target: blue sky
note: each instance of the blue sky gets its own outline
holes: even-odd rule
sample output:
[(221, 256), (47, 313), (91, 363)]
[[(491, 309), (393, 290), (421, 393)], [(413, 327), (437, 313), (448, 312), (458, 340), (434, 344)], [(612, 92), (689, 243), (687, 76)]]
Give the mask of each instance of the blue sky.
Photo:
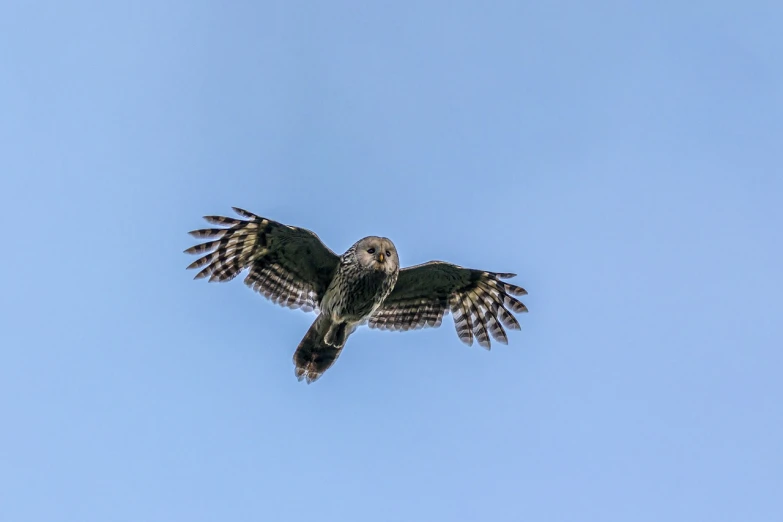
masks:
[[(782, 295), (783, 40), (778, 29), (783, 10), (776, 2), (491, 2), (81, 2), (7, 2), (0, 10), (0, 198), (7, 222), (0, 283), (0, 519), (9, 521), (428, 520), (558, 521), (783, 520)], [(194, 242), (185, 232), (202, 226), (201, 215), (229, 213), (232, 205), (314, 231), (338, 253), (366, 234), (392, 237), (404, 266), (439, 258), (470, 267), (519, 273), (515, 281), (529, 290), (521, 330), (490, 352), (460, 344), (449, 317), (440, 328), (404, 334), (359, 329), (336, 365), (311, 387), (296, 381), (290, 357), (314, 316), (274, 306), (236, 281), (223, 285), (192, 281), (183, 250)]]

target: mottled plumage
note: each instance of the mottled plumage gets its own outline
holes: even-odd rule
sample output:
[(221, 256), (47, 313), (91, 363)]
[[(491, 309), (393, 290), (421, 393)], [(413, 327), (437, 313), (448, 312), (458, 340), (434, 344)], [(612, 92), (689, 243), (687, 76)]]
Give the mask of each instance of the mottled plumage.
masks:
[(294, 308), (318, 310), (319, 314), (297, 348), (294, 357), (297, 378), (313, 382), (335, 362), (351, 333), (362, 323), (378, 329), (404, 330), (439, 326), (445, 313), (452, 312), (459, 339), (470, 346), (475, 338), (479, 345), (490, 348), (490, 337), (504, 344), (508, 341), (504, 328), (519, 329), (519, 323), (512, 314), (526, 312), (527, 308), (513, 296), (526, 295), (525, 289), (503, 281), (515, 274), (489, 272), (464, 268), (450, 263), (435, 261), (400, 270), (396, 248), (390, 239), (372, 236), (361, 239), (338, 257), (311, 231), (274, 222), (238, 208), (233, 208), (243, 219), (214, 216), (204, 217), (208, 222), (225, 227), (192, 231), (191, 236), (210, 240), (184, 251), (191, 254), (207, 254), (190, 264), (189, 269), (201, 269), (194, 278), (209, 278), (209, 282), (231, 280), (245, 269), (250, 269), (244, 283), (274, 302)]

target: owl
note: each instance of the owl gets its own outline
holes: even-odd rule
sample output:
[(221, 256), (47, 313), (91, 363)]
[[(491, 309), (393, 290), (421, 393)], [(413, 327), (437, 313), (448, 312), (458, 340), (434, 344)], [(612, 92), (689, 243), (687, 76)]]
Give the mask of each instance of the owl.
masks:
[(204, 216), (209, 223), (223, 227), (190, 231), (192, 236), (209, 240), (185, 250), (188, 254), (205, 254), (189, 265), (187, 269), (200, 269), (194, 279), (208, 278), (210, 282), (231, 280), (246, 269), (245, 284), (274, 302), (288, 307), (317, 312), (317, 317), (296, 349), (293, 359), (297, 378), (312, 383), (334, 364), (350, 336), (359, 325), (367, 324), (370, 328), (401, 331), (439, 326), (444, 316), (451, 311), (458, 336), (465, 344), (472, 345), (474, 338), (480, 346), (490, 349), (490, 337), (506, 345), (508, 341), (504, 327), (518, 331), (520, 325), (512, 313), (525, 313), (528, 308), (513, 296), (527, 295), (525, 289), (503, 281), (516, 275), (471, 269), (437, 260), (400, 270), (397, 249), (389, 238), (370, 236), (359, 240), (340, 256), (324, 245), (313, 231), (282, 224), (235, 207), (234, 211), (244, 219), (216, 216)]

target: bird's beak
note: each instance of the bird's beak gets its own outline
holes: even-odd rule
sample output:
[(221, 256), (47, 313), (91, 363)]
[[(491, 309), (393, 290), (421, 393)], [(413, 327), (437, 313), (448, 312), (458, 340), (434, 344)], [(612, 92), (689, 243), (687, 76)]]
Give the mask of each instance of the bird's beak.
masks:
[(385, 259), (385, 257), (383, 253), (380, 253), (379, 256), (379, 262), (383, 263)]

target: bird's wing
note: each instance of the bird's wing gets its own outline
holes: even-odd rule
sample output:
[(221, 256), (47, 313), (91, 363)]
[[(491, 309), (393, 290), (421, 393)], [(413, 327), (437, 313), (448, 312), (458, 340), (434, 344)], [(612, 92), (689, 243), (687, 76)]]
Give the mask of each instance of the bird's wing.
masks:
[(527, 294), (525, 289), (500, 280), (515, 276), (514, 274), (498, 273), (469, 269), (445, 262), (434, 261), (400, 270), (395, 288), (368, 320), (368, 325), (373, 328), (392, 330), (410, 330), (427, 326), (436, 327), (440, 325), (444, 314), (452, 311), (457, 332), (462, 341), (471, 346), (474, 336), (479, 345), (490, 348), (490, 336), (504, 344), (508, 342), (503, 326), (512, 329), (519, 329), (520, 325), (511, 312), (520, 313), (527, 312), (527, 307), (514, 297)]
[(208, 281), (230, 281), (247, 267), (250, 271), (244, 281), (246, 285), (259, 292), (274, 302), (288, 307), (309, 310), (317, 308), (334, 274), (340, 258), (321, 242), (317, 235), (311, 231), (282, 224), (234, 207), (235, 212), (246, 219), (240, 219), (218, 216), (204, 216), (208, 222), (225, 227), (190, 231), (191, 235), (198, 238), (209, 238), (207, 242), (188, 248), (184, 253), (193, 254), (207, 254), (188, 265), (188, 269), (202, 269), (196, 274), (195, 279), (210, 277)]

